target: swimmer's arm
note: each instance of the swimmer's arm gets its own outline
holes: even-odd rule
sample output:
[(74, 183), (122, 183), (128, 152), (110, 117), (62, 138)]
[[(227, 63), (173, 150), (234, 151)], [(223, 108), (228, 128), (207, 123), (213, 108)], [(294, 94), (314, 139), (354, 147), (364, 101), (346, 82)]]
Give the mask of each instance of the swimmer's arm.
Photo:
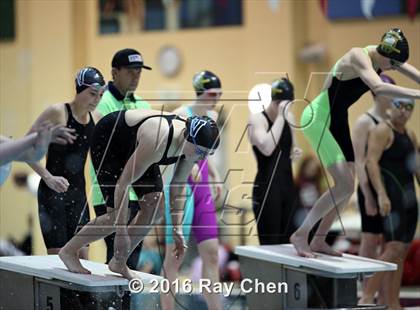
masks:
[(28, 163), (29, 166), (45, 181), (46, 181), (53, 177), (49, 171), (38, 162), (33, 162), (35, 163)]
[(175, 230), (182, 231), (182, 222), (184, 211), (186, 199), (185, 199), (185, 184), (187, 183), (187, 179), (193, 167), (194, 162), (183, 159), (178, 162), (175, 168), (174, 174), (170, 184), (169, 199), (170, 197), (170, 212), (173, 225)]
[(370, 120), (363, 114), (357, 121), (353, 129), (352, 136), (353, 147), (355, 155), (355, 164), (356, 174), (362, 191), (365, 197), (368, 197), (371, 193), (368, 183), (368, 179), (366, 171), (366, 150), (365, 148), (368, 141), (369, 126)]
[(220, 182), (220, 176), (217, 169), (212, 161), (208, 159), (207, 161), (208, 163), (208, 168), (209, 176), (212, 178), (213, 182)]
[(0, 166), (12, 161), (19, 161), (28, 162), (33, 161), (33, 157), (30, 151), (33, 147), (37, 138), (37, 134), (38, 133), (34, 132), (22, 138), (15, 140), (10, 139), (4, 136), (0, 136)]
[(361, 49), (352, 49), (351, 54), (351, 61), (353, 69), (355, 70), (363, 81), (372, 91), (376, 95), (380, 95), (392, 97), (399, 97), (419, 99), (420, 97), (420, 90), (407, 88), (383, 82), (377, 73), (373, 70), (371, 60), (362, 51)]
[(281, 114), (279, 113), (275, 120), (271, 129), (267, 133), (267, 127), (266, 123), (263, 118), (256, 114), (251, 115), (248, 126), (248, 136), (251, 144), (256, 146), (265, 156), (270, 156), (274, 151), (279, 140), (281, 136), (282, 131), (284, 127), (284, 123), (285, 121)]
[(214, 198), (216, 202), (221, 196), (223, 189), (223, 185), (222, 180), (217, 169), (214, 164), (211, 160), (208, 160), (208, 167), (209, 175), (211, 178), (210, 184), (211, 182), (213, 186), (215, 191), (215, 196)]
[(35, 161), (37, 162), (28, 163), (28, 164), (41, 178), (47, 185), (49, 188), (57, 192), (58, 193), (66, 192), (70, 184), (69, 183), (67, 179), (61, 176), (55, 176), (50, 173), (46, 168), (41, 165), (39, 161)]
[(64, 110), (65, 109), (63, 105), (61, 104), (55, 104), (50, 106), (44, 111), (39, 116), (35, 121), (29, 131), (29, 133), (34, 132), (35, 132), (38, 127), (43, 123), (47, 121), (51, 122), (52, 124), (57, 125), (59, 124), (65, 126), (66, 124), (66, 114)]
[(370, 133), (368, 140), (367, 167), (368, 173), (371, 181), (376, 192), (379, 196), (386, 195), (386, 191), (384, 185), (382, 181), (379, 163), (379, 161), (383, 153), (386, 149), (389, 143), (391, 138), (391, 134), (390, 130), (385, 123), (381, 123), (373, 129)]
[(131, 185), (143, 175), (146, 171), (154, 162), (158, 162), (161, 155), (160, 152), (156, 152), (155, 149), (150, 147), (154, 141), (150, 138), (145, 136), (142, 136), (138, 145), (126, 164), (116, 185), (114, 199), (114, 206), (118, 211), (116, 220), (116, 224), (122, 225), (126, 225), (128, 220), (128, 207), (129, 197), (128, 192)]
[(55, 143), (63, 145), (72, 144), (76, 140), (76, 136), (74, 135), (75, 129), (68, 128), (66, 127), (67, 121), (67, 113), (64, 104), (55, 104), (48, 107), (36, 120), (29, 131), (30, 133), (36, 131), (36, 129), (44, 123), (49, 122), (54, 125), (52, 132), (51, 143)]
[(294, 126), (296, 126), (296, 121), (293, 113), (289, 111), (287, 114), (287, 116), (286, 123), (287, 121), (289, 125), (291, 130), (292, 140), (292, 144), (290, 156), (293, 161), (297, 160), (298, 159), (302, 156), (303, 151), (302, 150), (297, 143), (296, 135), (294, 130)]
[(411, 65), (407, 63), (403, 63), (402, 65), (398, 66), (395, 68), (396, 70), (419, 84), (420, 84), (420, 72), (418, 69)]
[[(48, 121), (54, 124), (59, 124), (61, 125), (66, 124), (64, 111), (63, 106), (59, 104), (54, 104), (56, 105), (49, 106), (36, 120), (32, 126), (29, 132), (35, 131), (37, 127), (44, 122)], [(48, 170), (36, 162), (28, 163), (29, 166), (45, 181), (52, 177)]]

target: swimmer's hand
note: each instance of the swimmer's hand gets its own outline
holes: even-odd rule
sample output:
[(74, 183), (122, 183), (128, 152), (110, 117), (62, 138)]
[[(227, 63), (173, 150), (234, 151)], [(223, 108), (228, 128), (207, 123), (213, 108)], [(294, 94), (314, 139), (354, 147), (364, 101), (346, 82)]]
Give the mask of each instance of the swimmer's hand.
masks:
[(214, 183), (213, 187), (214, 185), (215, 195), (214, 200), (217, 201), (221, 198), (222, 190), (223, 189), (222, 184), (218, 183)]
[(69, 186), (69, 183), (67, 179), (63, 177), (50, 175), (44, 178), (43, 179), (47, 186), (51, 189), (58, 193), (63, 193), (67, 191)]
[(278, 117), (284, 117), (284, 113), (287, 111), (285, 111), (289, 102), (290, 101), (284, 100), (283, 101), (279, 103), (277, 107)]
[(55, 143), (63, 145), (69, 144), (73, 144), (76, 139), (76, 137), (73, 133), (75, 132), (75, 129), (70, 128), (62, 126), (63, 125), (57, 125), (53, 127), (52, 138), (52, 143)]
[(182, 228), (173, 228), (173, 237), (175, 244), (175, 249), (174, 247), (173, 253), (177, 259), (178, 259), (183, 256), (187, 247), (184, 237), (183, 238)]
[(381, 193), (378, 197), (378, 202), (380, 213), (383, 217), (388, 216), (391, 210), (391, 204), (389, 199), (386, 193), (382, 194)]
[(38, 161), (46, 154), (47, 150), (52, 138), (52, 132), (53, 126), (51, 122), (47, 121), (45, 121), (36, 128), (34, 129), (37, 133), (37, 136), (34, 144), (33, 151), (33, 161)]
[(294, 147), (292, 152), (291, 153), (290, 157), (293, 161), (298, 159), (302, 156), (303, 152), (302, 149), (298, 148), (299, 147)]

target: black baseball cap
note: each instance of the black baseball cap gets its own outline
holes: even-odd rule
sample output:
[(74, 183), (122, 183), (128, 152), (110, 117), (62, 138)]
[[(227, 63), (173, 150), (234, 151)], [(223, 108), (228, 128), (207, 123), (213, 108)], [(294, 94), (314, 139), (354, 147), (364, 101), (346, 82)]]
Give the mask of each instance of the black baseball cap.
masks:
[(148, 70), (152, 70), (152, 68), (148, 66), (144, 65), (142, 55), (137, 51), (133, 49), (128, 48), (119, 51), (115, 54), (112, 60), (112, 67), (115, 68), (123, 67), (130, 68), (143, 68)]

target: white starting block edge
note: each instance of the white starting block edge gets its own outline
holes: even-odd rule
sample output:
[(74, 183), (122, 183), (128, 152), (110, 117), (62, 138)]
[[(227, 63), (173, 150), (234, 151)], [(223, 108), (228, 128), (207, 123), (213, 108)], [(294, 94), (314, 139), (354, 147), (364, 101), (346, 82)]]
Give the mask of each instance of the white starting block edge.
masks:
[[(107, 265), (86, 260), (80, 260), (83, 266), (93, 273), (88, 275), (83, 274), (79, 274), (68, 271), (64, 264), (57, 255), (49, 255), (47, 256), (18, 256), (0, 257), (0, 270), (4, 270), (14, 272), (48, 280), (60, 280), (74, 285), (88, 288), (90, 290), (99, 291), (108, 287), (125, 287), (128, 291), (128, 280), (121, 277), (121, 275), (114, 273), (109, 270)], [(151, 280), (162, 280), (162, 277), (141, 272), (135, 271), (144, 284), (144, 293), (147, 293), (147, 289), (151, 287)]]
[(333, 275), (347, 275), (351, 277), (355, 275), (366, 274), (383, 271), (392, 271), (397, 270), (397, 265), (395, 264), (353, 255), (345, 254), (341, 257), (332, 256), (323, 254), (317, 254), (317, 258), (305, 258), (298, 255), (292, 244), (282, 244), (280, 245), (246, 246), (237, 246), (235, 249), (235, 254), (254, 259), (280, 264), (286, 267), (303, 268), (314, 271), (315, 274), (320, 272), (332, 275), (330, 277), (336, 277)]

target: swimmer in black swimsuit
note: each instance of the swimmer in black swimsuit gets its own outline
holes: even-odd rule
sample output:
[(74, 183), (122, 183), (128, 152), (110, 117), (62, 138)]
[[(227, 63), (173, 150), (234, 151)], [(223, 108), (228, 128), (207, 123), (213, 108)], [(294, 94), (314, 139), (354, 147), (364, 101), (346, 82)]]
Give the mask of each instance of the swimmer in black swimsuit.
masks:
[(412, 114), (414, 107), (414, 100), (401, 98), (393, 99), (394, 108), (390, 110), (390, 120), (381, 123), (371, 131), (368, 142), (367, 165), (368, 174), (374, 190), (374, 194), (377, 198), (378, 206), (378, 211), (382, 217), (382, 225), (385, 242), (385, 250), (378, 259), (398, 264), (397, 271), (381, 273), (376, 273), (367, 283), (361, 303), (371, 303), (378, 287), (377, 283), (384, 283), (385, 303), (390, 309), (401, 309), (399, 301), (399, 292), (404, 262), (408, 248), (414, 237), (418, 220), (418, 206), (414, 181), (414, 176), (420, 181), (420, 169), (414, 170), (410, 167), (410, 160), (418, 158), (418, 145), (416, 136), (413, 130), (406, 128), (407, 123)]
[[(182, 220), (184, 204), (181, 198), (188, 177), (195, 162), (212, 154), (219, 144), (219, 131), (215, 122), (207, 117), (191, 117), (186, 120), (180, 118), (175, 115), (153, 110), (130, 110), (113, 112), (104, 117), (96, 126), (91, 146), (91, 155), (97, 178), (107, 206), (108, 213), (99, 217), (89, 223), (63, 247), (59, 254), (61, 258), (70, 271), (78, 273), (90, 273), (80, 263), (76, 254), (83, 246), (115, 232), (114, 256), (108, 265), (111, 271), (119, 273), (129, 280), (136, 276), (126, 265), (127, 257), (148, 232), (153, 224), (157, 223), (163, 213), (162, 181), (158, 166), (176, 164), (175, 171), (170, 190), (171, 212), (176, 257), (182, 255), (186, 246), (182, 232)], [(142, 206), (140, 213), (128, 225), (128, 203), (127, 188), (131, 185), (139, 198), (139, 202)]]
[[(371, 186), (367, 175), (366, 166), (367, 145), (369, 134), (378, 124), (378, 123), (387, 119), (387, 112), (391, 107), (392, 101), (391, 97), (376, 95), (372, 93), (374, 99), (374, 103), (373, 107), (359, 117), (353, 127), (352, 139), (355, 156), (355, 169), (358, 180), (357, 199), (361, 217), (361, 240), (359, 250), (359, 255), (362, 256), (375, 259), (380, 255), (383, 249), (383, 235), (382, 219), (377, 208), (377, 203), (373, 197), (373, 190)], [(395, 85), (395, 80), (381, 72), (380, 77), (383, 82)], [(363, 280), (363, 286), (365, 288), (368, 278)], [(377, 300), (383, 300), (382, 290), (380, 295)]]
[[(318, 252), (341, 257), (341, 253), (334, 250), (326, 243), (325, 237), (338, 214), (347, 204), (354, 191), (354, 155), (348, 122), (348, 109), (365, 93), (370, 90), (377, 95), (383, 95), (393, 97), (420, 98), (420, 90), (402, 87), (383, 82), (378, 75), (382, 72), (388, 70), (396, 70), (420, 84), (420, 71), (406, 62), (409, 57), (409, 49), (408, 40), (400, 29), (394, 28), (384, 34), (379, 45), (362, 48), (353, 48), (337, 61), (328, 77), (321, 93), (304, 109), (301, 119), (301, 125), (303, 133), (317, 154), (324, 167), (334, 179), (334, 186), (321, 196), (311, 209), (301, 226), (294, 232), (290, 239), (299, 256), (311, 258), (317, 257), (313, 252)], [(318, 221), (321, 221), (316, 233), (310, 244), (308, 244), (309, 234)]]
[[(49, 107), (42, 113), (36, 122), (41, 122), (47, 120), (64, 125), (68, 128), (73, 129), (73, 135), (77, 138), (70, 144), (65, 145), (51, 144), (48, 149), (47, 159), (45, 168), (36, 163), (29, 165), (42, 177), (38, 190), (38, 200), (40, 225), (48, 254), (58, 254), (59, 250), (72, 238), (77, 231), (77, 227), (87, 223), (89, 218), (85, 188), (84, 168), (95, 124), (90, 112), (94, 110), (99, 101), (104, 90), (105, 82), (101, 73), (93, 67), (85, 67), (78, 71), (75, 81), (76, 93), (75, 99), (69, 103), (56, 104)], [(87, 248), (79, 253), (82, 258), (87, 258)]]
[[(296, 209), (296, 193), (293, 180), (292, 165), (292, 155), (298, 150), (294, 147), (293, 132), (285, 116), (287, 104), (294, 100), (294, 89), (292, 83), (286, 78), (275, 80), (272, 84), (272, 100), (269, 106), (261, 113), (251, 115), (248, 128), (248, 133), (258, 165), (258, 170), (255, 178), (252, 198), (253, 210), (257, 223), (259, 240), (261, 245), (287, 243), (294, 229), (293, 220)], [(288, 112), (287, 118), (290, 119), (292, 115)]]

